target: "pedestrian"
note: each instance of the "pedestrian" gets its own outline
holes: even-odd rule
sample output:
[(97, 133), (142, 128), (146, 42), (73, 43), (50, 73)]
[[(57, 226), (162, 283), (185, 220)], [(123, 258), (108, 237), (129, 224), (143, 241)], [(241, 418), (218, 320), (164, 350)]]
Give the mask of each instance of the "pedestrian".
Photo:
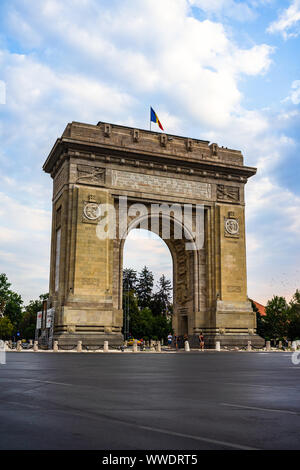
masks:
[(168, 338), (168, 346), (171, 347), (172, 343), (173, 337), (171, 333), (169, 333), (167, 340)]
[(199, 342), (200, 350), (203, 351), (204, 351), (204, 337), (202, 331), (199, 335)]

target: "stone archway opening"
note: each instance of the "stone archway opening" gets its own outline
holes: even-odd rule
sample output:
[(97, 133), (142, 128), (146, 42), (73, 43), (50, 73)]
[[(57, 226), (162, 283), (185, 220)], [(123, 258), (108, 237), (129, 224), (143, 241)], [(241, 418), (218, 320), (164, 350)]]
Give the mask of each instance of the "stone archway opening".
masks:
[[(151, 233), (162, 241), (168, 249), (172, 259), (173, 275), (173, 303), (172, 326), (175, 333), (179, 336), (187, 335), (192, 337), (195, 333), (195, 314), (200, 308), (199, 281), (200, 277), (203, 285), (205, 282), (206, 271), (205, 264), (205, 256), (200, 259), (200, 255), (205, 253), (205, 248), (202, 244), (201, 249), (197, 248), (191, 229), (188, 224), (184, 224), (184, 219), (180, 217), (172, 210), (167, 213), (155, 213), (151, 212), (152, 207), (149, 204), (142, 215), (140, 211), (141, 207), (137, 207), (137, 213), (133, 210), (128, 218), (128, 225), (119, 242), (115, 243), (115, 250), (117, 244), (119, 251), (119, 283), (118, 287), (119, 295), (119, 308), (122, 308), (122, 276), (124, 260), (124, 248), (126, 237), (134, 230), (141, 229), (147, 232), (149, 228)], [(202, 311), (206, 306), (206, 296), (204, 290), (201, 297)]]
[[(153, 277), (152, 299), (149, 303), (148, 307), (154, 315), (158, 315), (158, 308), (153, 308), (153, 300), (161, 287), (159, 284), (162, 276), (171, 283), (171, 288), (169, 302), (165, 309), (161, 309), (159, 315), (165, 316), (165, 320), (169, 325), (172, 321), (173, 293), (173, 282), (174, 272), (172, 255), (169, 248), (162, 238), (149, 230), (134, 228), (128, 233), (123, 246), (123, 263), (122, 270), (124, 274), (124, 269), (135, 270), (137, 280), (145, 267), (149, 270)], [(130, 313), (131, 303), (128, 298), (130, 295), (130, 287), (132, 290), (132, 279), (126, 283), (123, 275), (123, 332), (125, 339), (131, 334)], [(131, 294), (138, 298), (138, 280)], [(143, 338), (146, 334), (141, 333)]]

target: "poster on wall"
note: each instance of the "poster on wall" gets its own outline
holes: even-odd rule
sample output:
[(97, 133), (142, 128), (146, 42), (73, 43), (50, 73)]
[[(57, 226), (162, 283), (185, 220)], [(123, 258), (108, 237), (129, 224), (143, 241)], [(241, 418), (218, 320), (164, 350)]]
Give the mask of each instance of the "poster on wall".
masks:
[(48, 309), (47, 308), (46, 324), (46, 328), (51, 328), (54, 312), (54, 309), (52, 308)]
[(41, 311), (37, 313), (37, 316), (36, 329), (41, 329), (42, 325), (42, 313)]

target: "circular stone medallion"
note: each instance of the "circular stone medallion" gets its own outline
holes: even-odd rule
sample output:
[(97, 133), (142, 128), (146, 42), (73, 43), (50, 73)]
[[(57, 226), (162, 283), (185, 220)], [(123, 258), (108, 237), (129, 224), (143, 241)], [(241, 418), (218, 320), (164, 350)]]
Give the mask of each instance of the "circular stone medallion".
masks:
[(225, 224), (225, 228), (228, 234), (229, 233), (231, 235), (237, 235), (239, 232), (239, 224), (237, 220), (236, 219), (228, 218), (230, 219), (226, 219)]
[(87, 203), (85, 206), (83, 211), (86, 218), (90, 220), (96, 220), (100, 215), (100, 208), (98, 204), (96, 203)]

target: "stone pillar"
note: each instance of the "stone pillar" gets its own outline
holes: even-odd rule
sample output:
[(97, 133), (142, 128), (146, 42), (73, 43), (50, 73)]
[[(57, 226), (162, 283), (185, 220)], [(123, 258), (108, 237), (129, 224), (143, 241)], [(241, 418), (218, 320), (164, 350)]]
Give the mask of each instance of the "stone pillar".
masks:
[(159, 340), (157, 343), (157, 352), (161, 352), (161, 344)]
[(34, 341), (33, 351), (36, 352), (38, 352), (38, 341)]
[(109, 350), (109, 345), (108, 341), (104, 341), (103, 351), (106, 352), (110, 351)]
[(247, 346), (247, 351), (251, 351), (252, 349), (251, 341), (248, 341)]
[[(216, 206), (216, 213), (218, 222), (215, 226), (215, 237), (218, 243), (216, 262), (214, 268), (215, 290), (212, 294), (212, 301), (216, 303), (216, 328), (219, 332), (222, 331), (221, 336), (222, 345), (231, 346), (243, 346), (250, 340), (257, 346), (264, 345), (264, 340), (254, 333), (256, 328), (256, 315), (253, 310), (250, 302), (247, 297), (246, 254), (245, 241), (245, 223), (244, 206), (242, 203), (242, 196), (240, 192), (240, 195), (236, 194), (236, 201), (240, 200), (240, 204), (231, 204), (219, 202)], [(222, 192), (224, 188), (220, 188), (220, 199), (222, 199)], [(212, 344), (215, 344), (216, 337), (211, 339)], [(211, 342), (209, 336), (207, 343)], [(228, 331), (230, 335), (224, 333)], [(234, 333), (234, 331), (239, 331), (239, 333)]]
[(186, 340), (184, 344), (185, 350), (186, 352), (190, 352), (190, 348), (188, 340), (187, 342)]
[(216, 348), (215, 346), (216, 351), (220, 351), (221, 350), (220, 345), (220, 341), (216, 341)]
[(21, 340), (17, 341), (17, 350), (18, 352), (22, 351), (21, 341), (19, 341)]
[(77, 344), (77, 352), (82, 352), (82, 341), (78, 341)]
[(271, 342), (270, 341), (266, 341), (266, 351), (270, 351), (271, 349)]
[(58, 347), (58, 341), (54, 341), (53, 344), (53, 352), (58, 352), (59, 348)]
[(292, 342), (290, 341), (288, 341), (288, 347), (290, 350)]
[(281, 349), (282, 349), (283, 345), (282, 346), (282, 341), (279, 341), (278, 348)]
[(138, 349), (137, 340), (134, 340), (133, 347), (133, 352), (138, 352)]
[(29, 345), (32, 346), (33, 344), (33, 340), (29, 340)]

